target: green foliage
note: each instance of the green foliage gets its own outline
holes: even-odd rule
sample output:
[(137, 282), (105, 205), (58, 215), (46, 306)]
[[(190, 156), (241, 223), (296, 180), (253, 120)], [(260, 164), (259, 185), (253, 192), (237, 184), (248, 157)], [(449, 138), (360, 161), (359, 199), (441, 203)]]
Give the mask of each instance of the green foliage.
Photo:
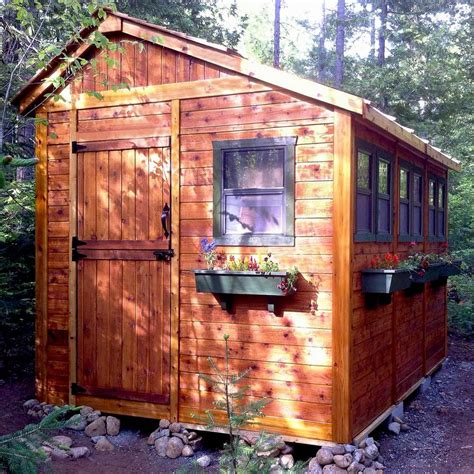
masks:
[(42, 448), (43, 443), (50, 442), (49, 435), (51, 431), (64, 428), (76, 421), (76, 417), (73, 417), (66, 421), (65, 416), (72, 410), (77, 410), (68, 406), (65, 406), (54, 410), (37, 424), (31, 424), (20, 430), (0, 437), (0, 468), (7, 468), (13, 474), (35, 474), (40, 464), (46, 460), (46, 454)]
[(474, 276), (472, 272), (467, 272), (457, 276), (450, 277), (449, 286), (448, 312), (449, 318), (449, 325), (451, 329), (459, 333), (468, 337), (474, 337)]

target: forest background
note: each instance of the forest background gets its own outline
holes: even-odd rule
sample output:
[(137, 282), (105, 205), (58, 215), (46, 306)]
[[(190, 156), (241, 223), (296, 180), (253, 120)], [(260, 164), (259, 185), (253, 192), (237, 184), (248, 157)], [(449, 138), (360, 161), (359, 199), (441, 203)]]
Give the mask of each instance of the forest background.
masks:
[[(91, 18), (91, 13), (104, 6), (180, 31), (240, 50), (248, 57), (369, 99), (377, 107), (461, 162), (463, 171), (449, 175), (449, 240), (451, 250), (462, 257), (468, 268), (461, 276), (451, 278), (449, 307), (450, 329), (469, 337), (474, 335), (474, 176), (474, 94), (473, 3), (468, 0), (167, 0), (118, 0), (114, 3), (94, 2), (78, 0), (3, 0), (0, 6), (0, 379), (32, 368), (34, 329), (34, 165), (34, 117), (19, 117), (10, 102), (15, 92), (40, 68), (61, 51), (64, 44), (82, 28), (99, 20)], [(98, 34), (94, 39), (97, 46), (106, 50), (109, 46), (105, 38)], [(85, 65), (78, 60), (71, 68), (79, 70)]]

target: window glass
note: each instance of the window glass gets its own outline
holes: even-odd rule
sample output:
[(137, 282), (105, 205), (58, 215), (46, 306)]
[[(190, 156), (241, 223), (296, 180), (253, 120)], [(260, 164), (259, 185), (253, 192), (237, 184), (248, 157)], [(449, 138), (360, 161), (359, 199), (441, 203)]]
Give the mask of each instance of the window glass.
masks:
[(384, 233), (390, 233), (391, 225), (391, 218), (392, 216), (390, 210), (390, 199), (378, 199), (378, 224), (377, 228), (379, 232)]
[(358, 193), (357, 196), (356, 214), (357, 232), (372, 232), (372, 197), (368, 194)]
[(403, 199), (409, 199), (409, 192), (408, 175), (408, 171), (402, 168), (400, 170), (400, 198)]
[(414, 215), (413, 224), (413, 234), (417, 236), (421, 236), (422, 234), (422, 208), (420, 207), (415, 207), (413, 210)]
[(431, 206), (435, 206), (435, 184), (434, 180), (430, 180), (429, 183), (429, 205)]
[(382, 160), (378, 160), (378, 192), (384, 194), (389, 194), (389, 162)]
[(438, 207), (444, 209), (445, 197), (445, 188), (444, 184), (439, 184), (438, 197)]
[(284, 183), (284, 149), (271, 149), (246, 150), (228, 151), (224, 152), (224, 189), (256, 189), (278, 187), (283, 187)]
[(421, 175), (417, 174), (414, 174), (414, 198), (415, 202), (420, 203), (422, 202), (422, 191), (423, 193), (422, 186), (422, 179)]
[(358, 152), (357, 167), (357, 187), (361, 189), (367, 189), (367, 190), (371, 188), (370, 183), (370, 179), (371, 175), (370, 170), (370, 155), (364, 152)]
[(284, 207), (283, 202), (283, 194), (263, 194), (247, 195), (226, 195), (225, 200), (225, 234), (243, 234), (248, 233), (271, 234), (279, 234), (283, 232)]

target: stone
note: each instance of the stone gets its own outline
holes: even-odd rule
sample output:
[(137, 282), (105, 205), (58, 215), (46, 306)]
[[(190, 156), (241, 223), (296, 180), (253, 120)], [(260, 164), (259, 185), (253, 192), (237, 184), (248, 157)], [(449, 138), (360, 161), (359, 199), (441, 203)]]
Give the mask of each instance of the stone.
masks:
[(81, 416), (85, 417), (94, 411), (94, 409), (92, 407), (88, 406), (83, 406), (79, 412)]
[(54, 407), (55, 406), (51, 404), (47, 404), (43, 406), (43, 410), (44, 414), (48, 415), (49, 414), (53, 411)]
[(373, 468), (377, 470), (381, 470), (385, 469), (384, 463), (383, 465), (382, 463), (378, 461), (374, 461), (373, 466)]
[(404, 423), (400, 425), (400, 430), (404, 432), (409, 431), (410, 428), (408, 424)]
[(401, 426), (399, 423), (395, 422), (391, 422), (388, 426), (388, 430), (393, 433), (397, 435), (399, 435), (401, 427)]
[(171, 437), (168, 442), (168, 444), (166, 450), (166, 456), (169, 458), (174, 459), (180, 456), (184, 447), (184, 443), (179, 438), (175, 437)]
[(90, 449), (84, 446), (80, 446), (82, 447), (75, 447), (70, 449), (69, 453), (73, 460), (74, 459), (78, 459), (84, 457), (88, 457), (90, 454)]
[(365, 439), (366, 443), (366, 446), (370, 446), (375, 444), (375, 442), (373, 438), (374, 437), (369, 437)]
[(98, 440), (95, 445), (95, 449), (99, 451), (111, 451), (115, 449), (113, 444), (104, 436), (100, 436)]
[(285, 472), (285, 470), (281, 467), (277, 465), (274, 465), (270, 466), (269, 474), (284, 474)]
[(365, 467), (363, 464), (355, 462), (352, 462), (350, 466), (347, 468), (347, 472), (353, 474), (357, 474), (360, 472), (364, 472), (365, 468)]
[(292, 454), (294, 450), (293, 447), (286, 444), (282, 447), (280, 451), (280, 454), (284, 455), (288, 454)]
[(197, 438), (189, 442), (194, 451), (199, 451), (202, 447), (202, 437)]
[(62, 449), (56, 448), (52, 450), (51, 455), (52, 459), (57, 460), (61, 460), (68, 459), (69, 457), (68, 453)]
[(277, 457), (280, 453), (280, 449), (277, 447), (273, 447), (275, 448), (265, 451), (258, 451), (257, 454), (258, 457), (271, 458), (273, 458)]
[(330, 448), (333, 455), (341, 455), (345, 454), (345, 449), (344, 445), (336, 444), (338, 445), (333, 446)]
[(356, 446), (350, 444), (346, 444), (345, 446), (344, 444), (345, 452), (350, 454), (354, 452), (356, 450)]
[(323, 474), (328, 473), (338, 473), (336, 474), (342, 473), (340, 474), (348, 472), (344, 469), (339, 468), (339, 467), (334, 464), (328, 464), (330, 465), (325, 465), (323, 468)]
[(353, 454), (353, 460), (357, 463), (362, 463), (365, 457), (363, 449), (356, 449)]
[(58, 435), (51, 438), (51, 444), (55, 447), (57, 447), (61, 449), (68, 449), (72, 446), (73, 442), (73, 441), (70, 437), (61, 435)]
[(203, 456), (202, 456), (197, 459), (196, 462), (200, 467), (204, 468), (208, 467), (211, 463), (211, 458), (207, 455)]
[(171, 424), (170, 421), (166, 419), (161, 419), (159, 423), (159, 428), (161, 429), (165, 429), (169, 428), (170, 424)]
[(120, 430), (120, 420), (117, 418), (113, 416), (107, 416), (106, 421), (106, 430), (108, 435), (112, 436), (116, 436), (119, 434)]
[(370, 445), (369, 445), (365, 448), (364, 453), (367, 458), (374, 460), (378, 457), (379, 453), (379, 451), (376, 445), (374, 444)]
[(104, 419), (102, 418), (98, 418), (87, 426), (85, 429), (85, 434), (90, 437), (96, 436), (100, 436), (105, 435), (107, 431), (106, 428), (106, 424)]
[(194, 452), (191, 446), (187, 445), (186, 444), (183, 448), (181, 455), (185, 457), (190, 457), (194, 455)]
[(68, 428), (75, 431), (84, 431), (87, 426), (87, 422), (85, 418), (84, 418), (79, 415), (74, 415), (69, 421), (67, 424), (67, 428)]
[(91, 441), (93, 444), (97, 443), (97, 441), (103, 436), (93, 436), (92, 438), (91, 436)]
[(373, 459), (372, 461), (371, 459), (366, 457), (363, 461), (362, 464), (367, 467), (371, 467), (373, 463)]
[(23, 405), (23, 407), (27, 410), (31, 409), (34, 407), (38, 406), (40, 402), (36, 399), (30, 399), (26, 401), (25, 401)]
[(188, 441), (192, 441), (198, 438), (198, 436), (196, 432), (191, 432), (187, 435)]
[(339, 467), (343, 469), (347, 469), (349, 465), (353, 462), (353, 458), (351, 454), (345, 454), (343, 455), (335, 455), (334, 458), (334, 463)]
[(168, 445), (169, 439), (168, 437), (164, 437), (157, 439), (155, 443), (155, 448), (157, 452), (158, 455), (162, 457), (166, 457), (166, 450)]
[(91, 423), (95, 421), (101, 417), (101, 412), (97, 410), (95, 410), (86, 415), (86, 419), (88, 423)]
[(189, 442), (187, 436), (181, 433), (172, 433), (172, 436), (175, 437), (176, 437), (182, 440), (184, 444), (189, 444)]
[(392, 411), (392, 416), (396, 416), (402, 418), (403, 418), (404, 414), (404, 402), (402, 401), (398, 403)]
[(178, 433), (181, 431), (182, 427), (181, 423), (174, 422), (169, 425), (169, 431), (172, 433)]
[(316, 458), (318, 462), (321, 466), (324, 466), (332, 463), (333, 461), (333, 455), (331, 450), (327, 448), (321, 448), (317, 451), (316, 456)]
[(291, 454), (290, 454), (285, 454), (280, 457), (280, 464), (283, 468), (288, 469), (294, 468), (293, 467), (295, 463), (294, 458)]
[(380, 453), (377, 459), (378, 462), (382, 464), (386, 463), (385, 462), (385, 459), (384, 458)]
[(317, 458), (312, 458), (309, 463), (308, 467), (307, 474), (322, 474), (323, 471), (321, 466), (320, 465), (317, 460)]
[(364, 470), (364, 474), (377, 474), (375, 469), (371, 467), (366, 467)]
[(393, 416), (393, 417), (392, 421), (396, 422), (400, 424), (404, 423), (404, 422), (401, 418), (397, 416)]

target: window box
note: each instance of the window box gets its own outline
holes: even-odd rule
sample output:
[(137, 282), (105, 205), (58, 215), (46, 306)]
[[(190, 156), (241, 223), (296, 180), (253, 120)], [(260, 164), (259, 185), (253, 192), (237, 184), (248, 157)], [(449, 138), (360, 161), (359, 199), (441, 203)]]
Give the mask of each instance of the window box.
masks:
[(260, 273), (253, 271), (204, 270), (194, 270), (196, 286), (197, 292), (221, 295), (221, 308), (229, 311), (232, 299), (232, 295), (257, 295), (269, 297), (268, 310), (274, 313), (274, 305), (273, 298), (287, 296), (293, 293), (285, 293), (277, 286), (283, 281), (287, 279), (288, 274), (283, 272)]
[(440, 277), (447, 277), (460, 274), (461, 272), (461, 262), (462, 261), (458, 260), (450, 263), (447, 263), (442, 266), (440, 270)]
[(411, 277), (414, 284), (421, 284), (426, 283), (437, 280), (441, 277), (442, 268), (446, 265), (442, 263), (432, 263), (423, 272), (419, 270), (413, 270), (411, 273)]
[(401, 269), (368, 269), (362, 271), (362, 292), (367, 293), (388, 294), (409, 288), (411, 284), (411, 276), (409, 270)]

